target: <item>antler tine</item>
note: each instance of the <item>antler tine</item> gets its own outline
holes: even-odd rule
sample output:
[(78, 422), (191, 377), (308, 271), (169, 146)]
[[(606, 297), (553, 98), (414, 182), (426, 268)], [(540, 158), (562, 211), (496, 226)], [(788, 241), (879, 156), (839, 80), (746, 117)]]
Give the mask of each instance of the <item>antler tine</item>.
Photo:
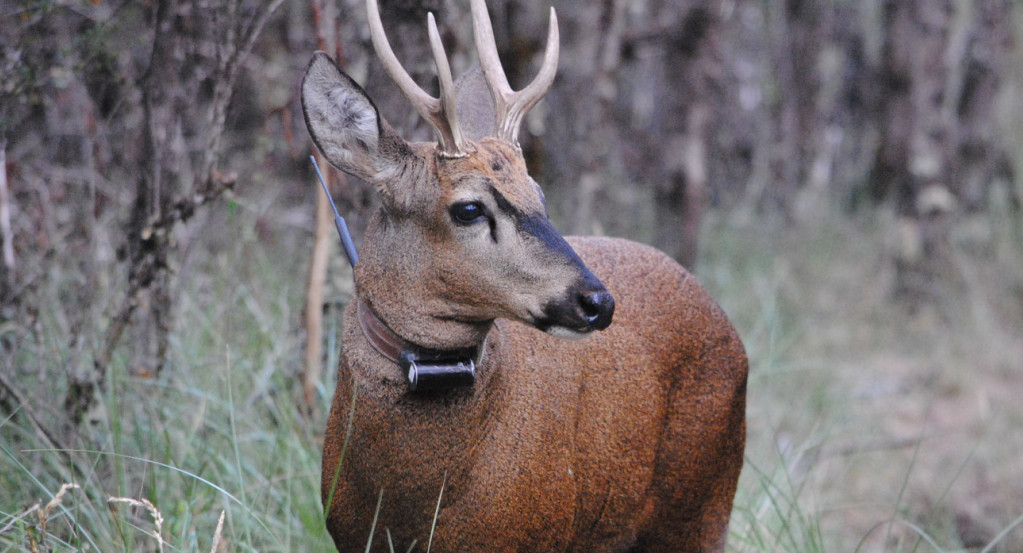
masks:
[(424, 117), (434, 128), (438, 134), (440, 148), (443, 153), (453, 156), (462, 155), (465, 151), (465, 145), (455, 115), (453, 82), (448, 62), (432, 13), (427, 17), (432, 51), (440, 83), (440, 99), (433, 97), (418, 86), (409, 74), (404, 70), (394, 53), (386, 36), (380, 16), (377, 0), (366, 0), (367, 14), (373, 46), (387, 74), (420, 115)]
[(443, 117), (448, 126), (448, 130), (454, 150), (446, 153), (460, 153), (465, 152), (465, 146), (457, 119), (453, 79), (447, 56), (436, 25), (433, 14), (431, 11), (428, 15), (428, 30), (431, 47), (434, 58), (438, 76), (440, 97), (440, 106)]
[(489, 15), (484, 0), (472, 0), (473, 29), (480, 62), (486, 80), (493, 96), (497, 118), (496, 125), (498, 136), (516, 144), (519, 127), (523, 117), (548, 91), (555, 77), (559, 54), (559, 35), (555, 10), (551, 7), (547, 43), (541, 68), (532, 82), (518, 93), (511, 88), (499, 59), (494, 35)]

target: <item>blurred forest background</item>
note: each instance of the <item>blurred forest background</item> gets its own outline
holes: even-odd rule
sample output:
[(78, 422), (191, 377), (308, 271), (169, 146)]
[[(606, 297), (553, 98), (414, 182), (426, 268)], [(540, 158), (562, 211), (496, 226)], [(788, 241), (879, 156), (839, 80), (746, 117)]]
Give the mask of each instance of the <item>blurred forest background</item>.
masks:
[[(1023, 354), (1023, 75), (1023, 5), (1005, 0), (603, 0), (490, 0), (498, 45), (513, 87), (530, 81), (542, 55), (549, 4), (558, 9), (562, 62), (553, 89), (524, 122), (521, 138), (531, 173), (545, 189), (552, 218), (563, 233), (624, 236), (654, 244), (691, 268), (721, 302), (743, 335), (752, 361), (747, 462), (733, 516), (732, 551), (1016, 551), (1023, 549), (1023, 449), (1020, 365)], [(333, 386), (340, 310), (352, 289), (308, 158), (312, 151), (300, 109), (297, 84), (313, 51), (325, 48), (368, 90), (384, 117), (410, 139), (432, 140), (429, 129), (395, 91), (371, 51), (363, 3), (357, 0), (0, 0), (0, 551), (207, 549), (214, 534), (222, 551), (330, 550), (319, 511), (318, 449)], [(403, 66), (429, 91), (437, 86), (426, 38), (426, 13), (435, 12), (456, 75), (475, 63), (467, 0), (380, 0), (383, 20)], [(332, 172), (329, 182), (357, 240), (376, 201), (368, 185)]]

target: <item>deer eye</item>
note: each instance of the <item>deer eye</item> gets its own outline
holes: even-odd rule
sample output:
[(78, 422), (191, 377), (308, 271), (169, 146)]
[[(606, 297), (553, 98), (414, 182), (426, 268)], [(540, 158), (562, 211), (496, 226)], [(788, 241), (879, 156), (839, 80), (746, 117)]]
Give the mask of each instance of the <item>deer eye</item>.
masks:
[(452, 205), (450, 209), (450, 213), (453, 220), (457, 223), (463, 225), (469, 225), (481, 222), (486, 219), (486, 215), (484, 207), (478, 202), (465, 202)]

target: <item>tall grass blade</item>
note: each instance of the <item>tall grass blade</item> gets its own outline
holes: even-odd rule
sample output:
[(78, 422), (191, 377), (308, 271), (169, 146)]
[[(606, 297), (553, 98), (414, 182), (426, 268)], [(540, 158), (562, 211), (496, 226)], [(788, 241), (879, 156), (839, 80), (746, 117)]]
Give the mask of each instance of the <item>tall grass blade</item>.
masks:
[(430, 553), (431, 548), (437, 522), (439, 516), (439, 512), (446, 483), (446, 471), (445, 473), (440, 491), (438, 497), (436, 505), (428, 542), (427, 553)]
[(371, 526), (370, 534), (365, 547), (365, 553), (369, 553), (371, 548), (375, 532), (382, 503), (382, 498), (385, 490), (382, 487), (378, 495), (378, 499)]

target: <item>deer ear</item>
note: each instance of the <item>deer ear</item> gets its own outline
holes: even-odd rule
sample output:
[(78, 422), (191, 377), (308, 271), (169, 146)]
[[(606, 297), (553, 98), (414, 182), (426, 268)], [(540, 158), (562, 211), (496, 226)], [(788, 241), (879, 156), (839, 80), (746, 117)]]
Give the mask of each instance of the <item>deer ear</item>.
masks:
[(415, 156), (408, 144), (381, 118), (377, 109), (362, 87), (338, 68), (326, 53), (316, 51), (307, 69), (301, 85), (301, 99), (307, 127), (316, 145), (330, 163), (340, 169), (375, 185), (383, 194), (388, 195), (388, 183), (397, 175), (401, 174)]
[(493, 97), (481, 67), (477, 64), (454, 82), (456, 98), (456, 112), (463, 136), (469, 140), (479, 142), (483, 137), (496, 136), (496, 113)]

